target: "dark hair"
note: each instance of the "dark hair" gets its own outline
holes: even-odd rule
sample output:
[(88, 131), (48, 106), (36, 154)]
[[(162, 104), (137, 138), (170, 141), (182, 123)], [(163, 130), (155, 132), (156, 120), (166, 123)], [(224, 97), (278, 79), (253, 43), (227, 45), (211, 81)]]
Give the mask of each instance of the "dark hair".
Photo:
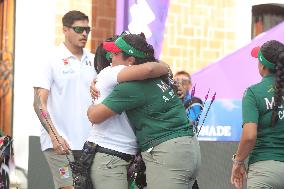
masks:
[(69, 27), (73, 25), (74, 21), (81, 20), (88, 20), (89, 22), (88, 16), (81, 12), (76, 10), (73, 10), (68, 12), (63, 16), (62, 21), (63, 26), (67, 26)]
[[(135, 57), (135, 61), (134, 63), (135, 65), (142, 64), (148, 62), (158, 62), (158, 61), (155, 57), (154, 53), (154, 49), (153, 46), (147, 43), (145, 36), (142, 32), (141, 34), (128, 34), (123, 36), (124, 41), (127, 43), (131, 46), (140, 51), (144, 52), (144, 53), (146, 57), (145, 58), (141, 58)], [(177, 94), (177, 88), (174, 84), (173, 80), (173, 76), (171, 72), (171, 70), (168, 71), (170, 72), (166, 75), (160, 77), (161, 79), (173, 89), (176, 94)], [(127, 59), (127, 58), (132, 56), (130, 55), (129, 55), (124, 52), (123, 53), (123, 59)]]
[(271, 127), (275, 126), (279, 118), (278, 115), (278, 108), (281, 104), (283, 99), (282, 100), (282, 96), (284, 85), (284, 46), (281, 42), (274, 40), (270, 40), (272, 41), (268, 41), (262, 45), (260, 50), (265, 58), (270, 62), (276, 65), (275, 70), (268, 69), (271, 73), (275, 73), (275, 81), (274, 90), (275, 88), (274, 97), (274, 102), (273, 106), (271, 123)]
[[(109, 66), (110, 66), (111, 60), (110, 58), (109, 61), (106, 57), (107, 52), (103, 47), (103, 43), (102, 43), (97, 47), (94, 59), (94, 67), (97, 73), (98, 73), (105, 68)], [(104, 41), (109, 42), (115, 41), (118, 37), (116, 34), (115, 36), (108, 38)]]
[[(152, 62), (157, 61), (154, 55), (154, 50), (152, 45), (148, 44), (143, 33), (139, 34), (128, 34), (123, 36), (124, 41), (130, 45), (131, 46), (140, 51), (145, 52), (143, 53), (147, 56), (145, 58), (141, 58), (135, 57), (135, 63), (133, 64), (141, 64), (147, 62)], [(123, 58), (126, 59), (132, 55), (129, 55), (124, 52), (123, 53)]]

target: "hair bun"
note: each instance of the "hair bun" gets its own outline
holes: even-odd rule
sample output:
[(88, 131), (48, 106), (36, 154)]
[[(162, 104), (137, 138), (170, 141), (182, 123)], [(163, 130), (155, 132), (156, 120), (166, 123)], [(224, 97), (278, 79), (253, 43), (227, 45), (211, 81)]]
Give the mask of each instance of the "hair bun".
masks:
[(145, 34), (142, 32), (140, 34), (141, 38), (142, 37), (146, 40)]

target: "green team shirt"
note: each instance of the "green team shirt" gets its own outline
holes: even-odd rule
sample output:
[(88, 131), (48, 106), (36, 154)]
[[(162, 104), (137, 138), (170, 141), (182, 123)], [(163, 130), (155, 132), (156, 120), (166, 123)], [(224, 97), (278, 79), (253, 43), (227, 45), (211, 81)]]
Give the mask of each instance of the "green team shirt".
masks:
[(283, 100), (281, 106), (279, 106), (278, 111), (278, 115), (279, 119), (277, 123), (274, 127), (270, 127), (272, 114), (272, 110), (274, 102), (274, 87), (273, 89), (275, 79), (274, 75), (268, 75), (263, 78), (261, 82), (248, 88), (245, 92), (243, 98), (242, 105), (243, 123), (257, 123), (257, 137), (255, 146), (249, 157), (249, 164), (259, 161), (268, 160), (274, 160), (284, 162), (284, 119)]
[(112, 92), (102, 103), (115, 112), (119, 114), (125, 111), (131, 124), (135, 128), (135, 132), (141, 151), (145, 151), (150, 148), (170, 139), (183, 136), (193, 136), (193, 127), (188, 121), (184, 107), (181, 101), (174, 93), (170, 87), (160, 79), (147, 79), (149, 80), (128, 82), (122, 83), (116, 86)]

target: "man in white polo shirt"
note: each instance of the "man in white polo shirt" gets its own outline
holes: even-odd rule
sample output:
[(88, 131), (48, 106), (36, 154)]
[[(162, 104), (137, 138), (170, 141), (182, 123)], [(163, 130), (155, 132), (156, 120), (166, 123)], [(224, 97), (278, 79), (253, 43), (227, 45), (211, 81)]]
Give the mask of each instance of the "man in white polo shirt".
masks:
[(72, 189), (73, 179), (66, 154), (68, 154), (68, 158), (72, 161), (80, 156), (80, 151), (91, 129), (91, 125), (87, 117), (86, 112), (92, 100), (89, 92), (89, 88), (92, 81), (96, 76), (96, 72), (93, 65), (94, 55), (84, 50), (90, 30), (88, 16), (79, 11), (70, 11), (62, 17), (63, 28), (63, 32), (65, 36), (65, 41), (57, 47), (50, 53), (47, 53), (46, 60), (41, 61), (37, 70), (34, 85), (34, 108), (36, 113), (42, 124), (40, 140), (41, 140), (41, 147), (49, 165), (53, 176), (55, 187), (65, 189)]

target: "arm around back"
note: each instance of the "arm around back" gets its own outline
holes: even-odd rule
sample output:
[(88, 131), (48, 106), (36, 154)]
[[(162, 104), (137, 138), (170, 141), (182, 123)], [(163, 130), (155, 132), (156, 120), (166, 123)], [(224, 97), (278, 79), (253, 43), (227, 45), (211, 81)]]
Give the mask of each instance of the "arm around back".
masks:
[(117, 114), (109, 108), (103, 104), (99, 104), (97, 105), (93, 105), (89, 106), (87, 113), (88, 118), (91, 123), (94, 124), (98, 124), (115, 115)]
[(120, 72), (117, 77), (117, 80), (119, 83), (127, 81), (139, 80), (143, 80), (145, 79), (159, 77), (168, 73), (168, 65), (165, 63), (161, 61), (159, 63), (157, 62), (149, 62), (142, 64), (129, 66), (120, 71)]

